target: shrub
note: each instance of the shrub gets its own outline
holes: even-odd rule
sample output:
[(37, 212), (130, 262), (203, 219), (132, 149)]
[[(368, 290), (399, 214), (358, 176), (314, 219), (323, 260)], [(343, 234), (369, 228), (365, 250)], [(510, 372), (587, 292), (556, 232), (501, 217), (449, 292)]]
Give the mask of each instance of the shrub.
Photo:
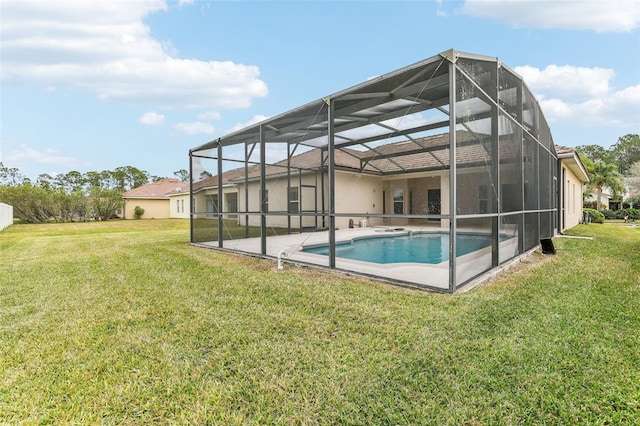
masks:
[(604, 223), (605, 218), (603, 214), (600, 212), (594, 209), (588, 208), (586, 208), (583, 210), (589, 214), (590, 222), (595, 223)]
[(624, 219), (625, 215), (628, 215), (629, 219), (640, 220), (640, 209), (636, 209), (626, 208), (627, 209), (611, 210), (603, 210), (602, 212), (606, 220), (612, 219)]
[(142, 207), (138, 206), (136, 206), (134, 210), (134, 216), (136, 219), (140, 219), (144, 213), (145, 211)]

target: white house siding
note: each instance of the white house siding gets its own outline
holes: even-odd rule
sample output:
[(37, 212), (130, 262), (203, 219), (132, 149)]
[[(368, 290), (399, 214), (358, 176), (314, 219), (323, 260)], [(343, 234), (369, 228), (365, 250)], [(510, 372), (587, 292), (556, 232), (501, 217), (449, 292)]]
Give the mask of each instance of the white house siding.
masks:
[(0, 231), (7, 227), (13, 224), (13, 206), (4, 203), (0, 203)]
[[(563, 221), (562, 230), (568, 229), (580, 223), (582, 216), (582, 202), (583, 184), (573, 171), (567, 167), (563, 162), (561, 167), (562, 167), (561, 179), (563, 179), (562, 209)], [(603, 196), (603, 204), (605, 201), (607, 197)]]
[(182, 193), (178, 195), (174, 195), (170, 196), (170, 218), (189, 218), (190, 210), (190, 199), (188, 191), (187, 193)]

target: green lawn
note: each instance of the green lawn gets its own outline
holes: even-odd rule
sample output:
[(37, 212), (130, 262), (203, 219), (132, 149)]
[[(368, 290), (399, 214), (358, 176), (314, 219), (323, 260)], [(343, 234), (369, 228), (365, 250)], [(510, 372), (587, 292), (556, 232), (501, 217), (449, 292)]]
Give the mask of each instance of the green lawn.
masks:
[(278, 273), (273, 262), (193, 247), (188, 244), (188, 222), (181, 219), (71, 224), (15, 225), (0, 232), (0, 424), (426, 424), (443, 425), (638, 424), (640, 420), (640, 230), (618, 222), (575, 227), (569, 234), (592, 236), (593, 240), (556, 238), (557, 256), (535, 255), (527, 261), (533, 267), (508, 273), (482, 287), (462, 294), (449, 295), (407, 290), (369, 281), (290, 267)]

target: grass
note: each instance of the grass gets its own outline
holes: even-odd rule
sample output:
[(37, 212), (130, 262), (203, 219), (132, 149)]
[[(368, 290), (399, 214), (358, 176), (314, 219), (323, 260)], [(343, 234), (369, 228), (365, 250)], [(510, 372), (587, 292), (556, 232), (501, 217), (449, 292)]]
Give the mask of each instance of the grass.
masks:
[[(237, 223), (237, 219), (223, 219), (223, 240), (258, 237), (262, 234), (259, 226), (254, 226), (246, 227)], [(218, 241), (218, 219), (209, 218), (194, 219), (194, 242)], [(288, 229), (275, 227), (266, 227), (267, 236), (282, 235), (289, 234)], [(297, 231), (293, 227), (292, 231)]]
[(0, 424), (432, 424), (436, 425), (553, 424), (639, 424), (640, 412), (640, 229), (617, 223), (577, 226), (569, 234), (594, 237), (594, 240), (557, 238), (557, 256), (535, 255), (527, 261), (531, 267), (514, 270), (473, 291), (453, 296), (408, 290), (339, 275), (289, 267), (279, 273), (272, 262), (188, 246), (188, 223), (179, 219), (72, 224), (15, 225), (0, 233)]

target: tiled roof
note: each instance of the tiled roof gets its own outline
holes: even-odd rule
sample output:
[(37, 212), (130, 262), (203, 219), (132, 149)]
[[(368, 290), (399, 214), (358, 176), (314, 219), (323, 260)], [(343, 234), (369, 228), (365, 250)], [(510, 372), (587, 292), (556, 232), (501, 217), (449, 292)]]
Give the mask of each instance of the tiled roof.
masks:
[(558, 145), (555, 145), (556, 151), (558, 155), (567, 154), (572, 154), (577, 153), (577, 150), (575, 148)]
[[(361, 150), (349, 148), (339, 148), (334, 151), (336, 170), (351, 171), (372, 174), (388, 174), (449, 169), (450, 160), (449, 133), (397, 142)], [(491, 162), (490, 144), (479, 142), (471, 132), (459, 131), (456, 135), (457, 144), (456, 151), (459, 167), (471, 167)], [(312, 149), (303, 153), (291, 157), (290, 164), (293, 174), (299, 169), (306, 170), (317, 170), (322, 165), (327, 166), (326, 152), (319, 149)], [(287, 159), (265, 166), (265, 176), (283, 175), (287, 173)], [(223, 183), (241, 183), (245, 178), (244, 167), (224, 172)], [(502, 162), (508, 162), (518, 156), (512, 144), (501, 143), (498, 154)], [(218, 178), (214, 176), (194, 184), (194, 191), (203, 187), (216, 187)], [(248, 168), (248, 179), (252, 180), (260, 177), (260, 169), (256, 164)], [(558, 147), (569, 150), (573, 148)]]
[(188, 184), (177, 179), (171, 178), (167, 178), (162, 180), (144, 185), (126, 192), (123, 194), (123, 198), (166, 198), (170, 192), (187, 191), (189, 190)]
[[(244, 179), (245, 171), (244, 167), (233, 169), (222, 173), (222, 184), (224, 185), (232, 181)], [(200, 181), (193, 183), (193, 193), (205, 188), (217, 188), (218, 182), (218, 176), (212, 176)], [(249, 173), (251, 173), (253, 169), (258, 167), (254, 165), (249, 167)]]

